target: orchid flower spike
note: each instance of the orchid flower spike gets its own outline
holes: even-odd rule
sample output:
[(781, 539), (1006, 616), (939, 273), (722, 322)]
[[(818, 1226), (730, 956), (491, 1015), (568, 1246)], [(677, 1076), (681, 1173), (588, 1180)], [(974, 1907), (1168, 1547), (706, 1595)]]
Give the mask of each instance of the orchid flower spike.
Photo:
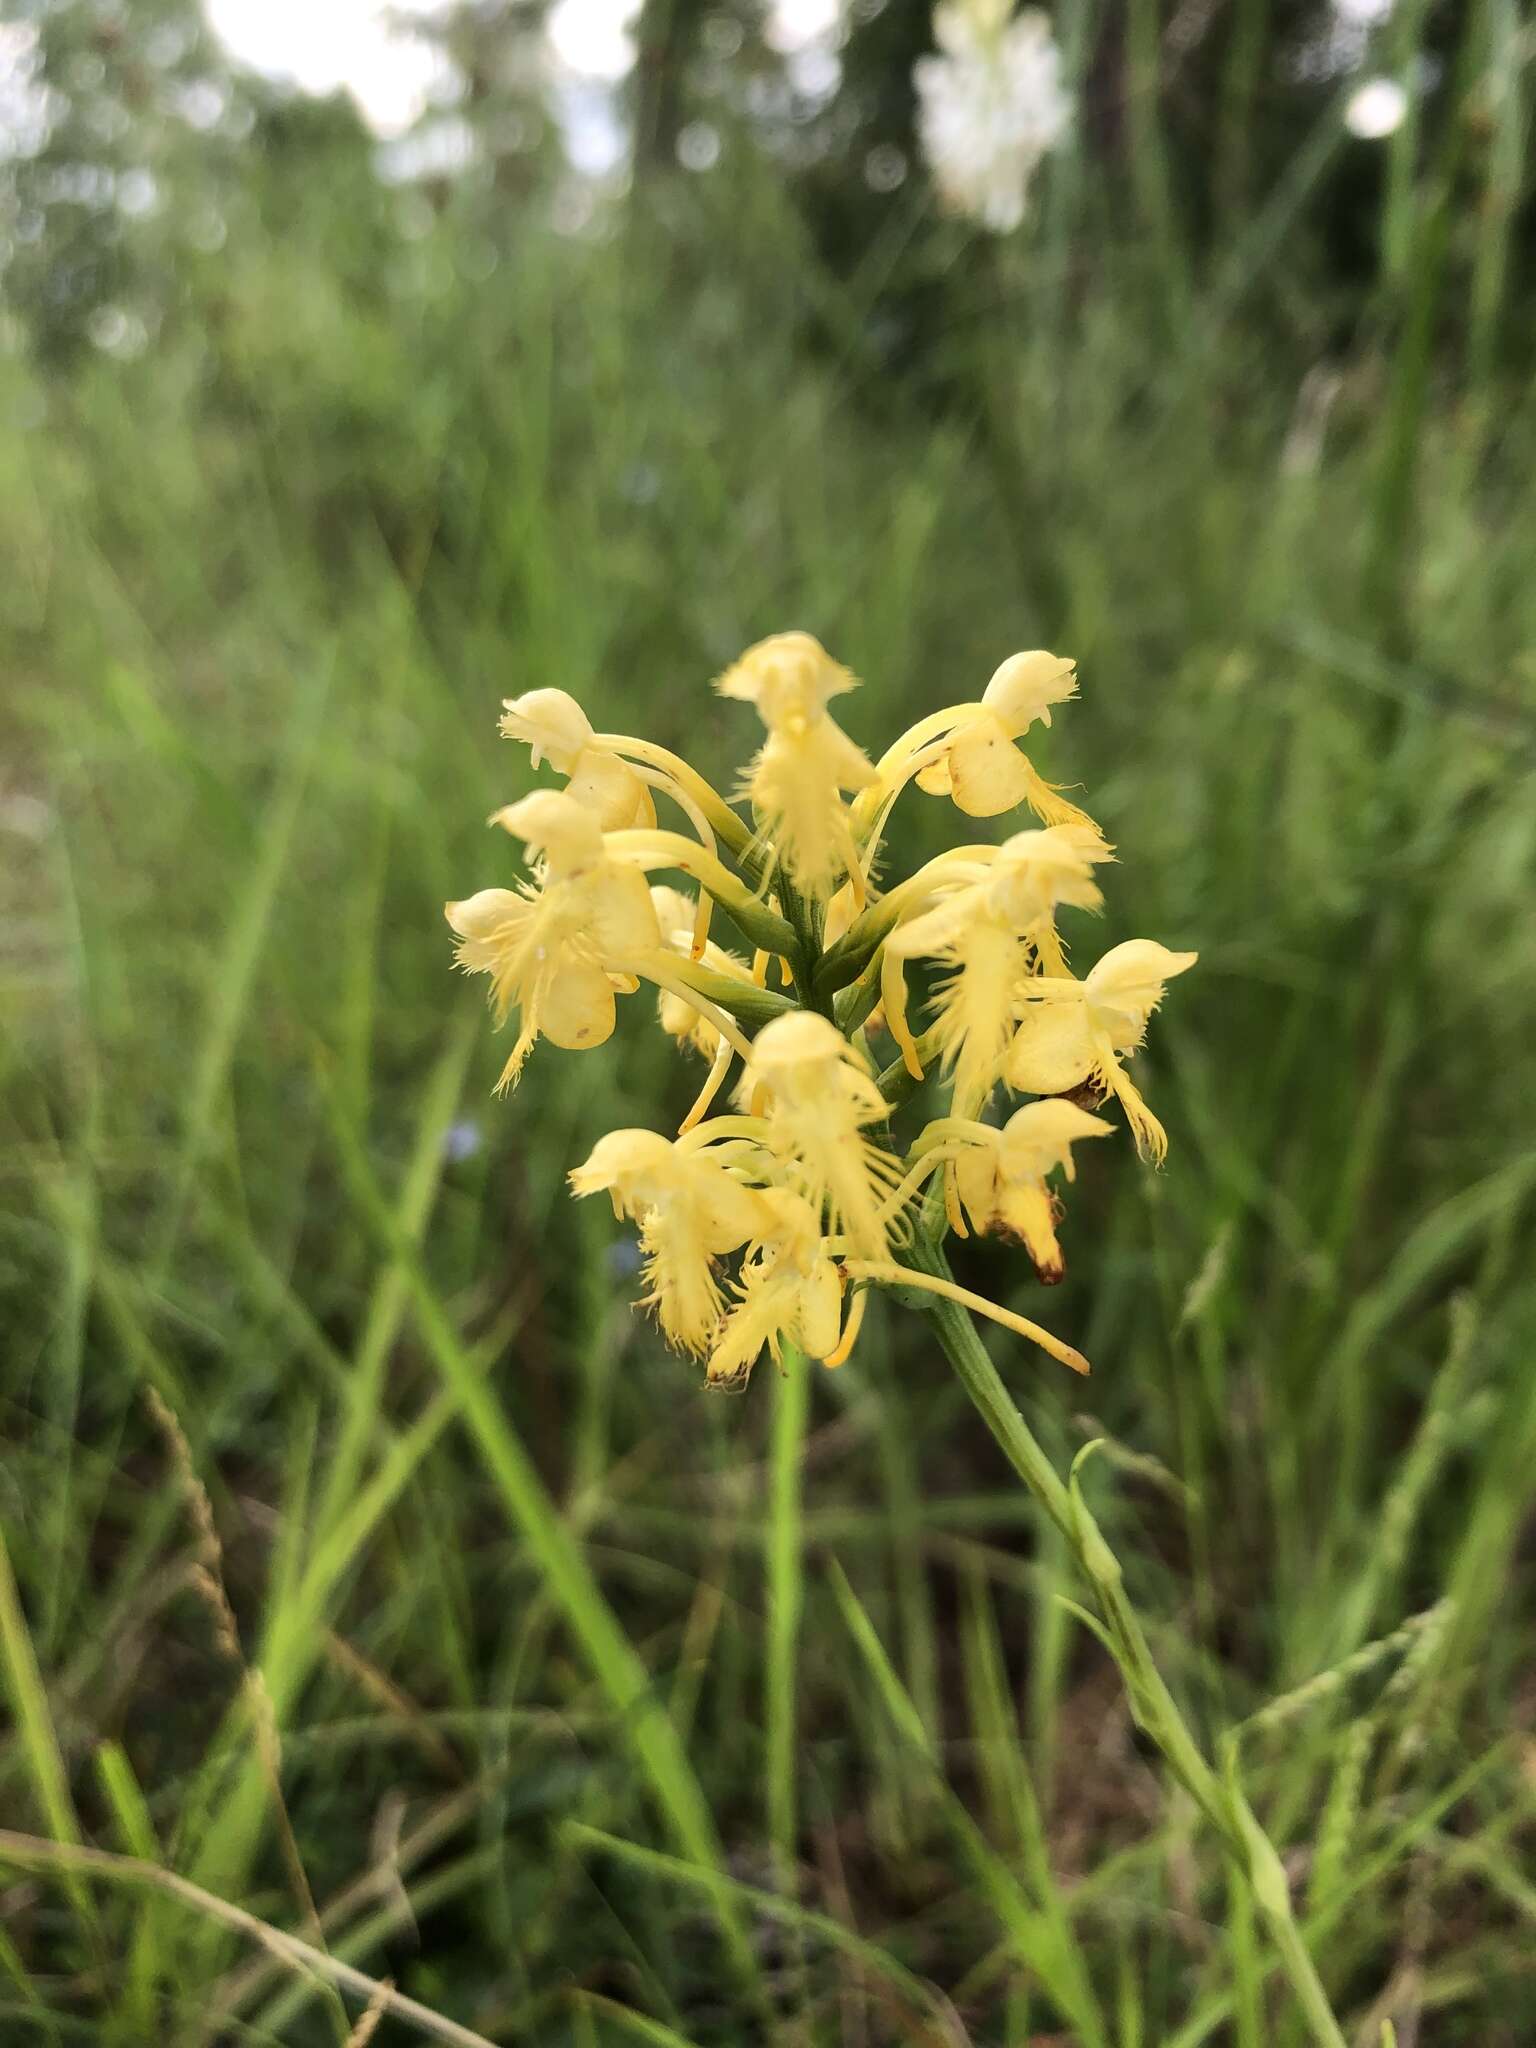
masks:
[[(539, 688), (507, 701), (501, 729), (566, 779), (500, 809), (491, 820), (522, 844), (522, 878), (445, 906), (461, 968), (487, 977), (497, 1026), (515, 1019), (516, 1039), (497, 1086), (511, 1087), (540, 1037), (569, 1050), (599, 1046), (615, 1033), (619, 998), (651, 984), (663, 1032), (708, 1063), (704, 1081), (675, 1138), (637, 1127), (610, 1132), (568, 1176), (577, 1196), (603, 1191), (638, 1233), (646, 1304), (672, 1348), (705, 1362), (709, 1386), (741, 1386), (764, 1351), (787, 1370), (806, 1357), (835, 1368), (852, 1354), (872, 1292), (985, 1317), (1078, 1373), (1089, 1366), (1075, 1346), (1020, 1312), (967, 1289), (939, 1255), (943, 1237), (988, 1233), (1020, 1245), (1041, 1282), (1062, 1277), (1057, 1178), (1073, 1179), (1073, 1145), (1111, 1132), (1092, 1106), (1114, 1094), (1144, 1155), (1161, 1160), (1167, 1137), (1125, 1072), (1171, 979), (1196, 959), (1144, 939), (1115, 946), (1078, 980), (1056, 924), (1063, 911), (1100, 911), (1099, 869), (1115, 857), (1095, 824), (1043, 781), (1016, 742), (1077, 690), (1073, 663), (1039, 651), (1004, 661), (979, 700), (938, 711), (911, 728), (873, 767), (828, 711), (855, 681), (808, 633), (790, 631), (753, 645), (718, 681), (719, 694), (755, 706), (765, 737), (742, 783), (750, 824), (689, 763), (644, 739), (598, 731), (568, 692)], [(1028, 804), (1043, 822), (997, 842), (957, 844), (914, 870), (895, 864), (881, 842), (898, 794), (912, 781), (979, 818)], [(892, 1130), (918, 1083), (940, 1097), (905, 1157)], [(912, 961), (929, 964), (933, 1022), (914, 1037), (906, 979)], [(984, 1119), (998, 1085), (1031, 1097), (997, 1125)], [(656, 797), (679, 806), (695, 836), (657, 826)], [(879, 1072), (870, 1042), (883, 1028), (902, 1057)], [(709, 924), (711, 910), (733, 922), (740, 946)]]

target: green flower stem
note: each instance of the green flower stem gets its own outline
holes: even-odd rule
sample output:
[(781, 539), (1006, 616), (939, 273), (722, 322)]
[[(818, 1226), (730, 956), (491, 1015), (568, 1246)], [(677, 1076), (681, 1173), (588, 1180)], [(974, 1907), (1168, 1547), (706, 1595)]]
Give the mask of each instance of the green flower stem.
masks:
[(672, 867), (697, 881), (755, 945), (773, 954), (793, 953), (797, 939), (789, 924), (779, 917), (709, 850), (682, 835), (658, 829), (630, 828), (604, 834), (604, 847), (608, 857), (643, 868)]
[(755, 1028), (776, 1017), (793, 1011), (797, 1006), (787, 997), (766, 987), (679, 956), (670, 956), (670, 964), (678, 980), (733, 1016), (741, 1024)]
[(742, 856), (751, 846), (753, 835), (749, 827), (725, 801), (716, 789), (684, 759), (664, 748), (629, 735), (600, 733), (596, 737), (597, 746), (641, 763), (674, 784), (690, 798), (734, 856)]
[(835, 1021), (830, 996), (819, 989), (815, 981), (822, 955), (820, 945), (822, 926), (822, 910), (795, 886), (783, 864), (779, 862), (774, 871), (773, 890), (796, 942), (788, 952), (802, 1006)]
[(805, 1442), (810, 1395), (810, 1360), (787, 1349), (777, 1384), (771, 1442), (769, 1504), (766, 1547), (767, 1593), (764, 1723), (765, 1729), (768, 1834), (776, 1887), (791, 1895), (795, 1891), (798, 1643), (804, 1598), (805, 1564), (802, 1492)]
[[(1095, 1597), (1100, 1617), (1084, 1616), (1119, 1664), (1136, 1722), (1158, 1746), (1174, 1774), (1215, 1829), (1246, 1881), (1315, 2039), (1324, 2048), (1346, 2048), (1345, 2038), (1295, 1922), (1284, 1868), (1242, 1794), (1233, 1765), (1224, 1781), (1207, 1761), (1153, 1659), (1141, 1625), (1124, 1588), (1122, 1568), (1084, 1503), (1075, 1472), (1064, 1482), (1029, 1429), (980, 1340), (968, 1311), (956, 1303), (935, 1300), (924, 1305), (952, 1367), (1011, 1465), (1068, 1544)], [(942, 1247), (921, 1231), (907, 1253), (910, 1264), (940, 1278), (952, 1278)]]

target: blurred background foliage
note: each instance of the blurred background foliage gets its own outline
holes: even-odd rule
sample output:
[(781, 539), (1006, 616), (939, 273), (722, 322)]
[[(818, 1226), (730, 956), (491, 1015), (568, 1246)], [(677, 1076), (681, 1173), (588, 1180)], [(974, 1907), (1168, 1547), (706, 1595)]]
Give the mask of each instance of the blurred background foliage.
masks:
[[(1528, 11), (1511, 0), (1403, 0), (1380, 19), (1282, 0), (1060, 5), (1054, 17), (1080, 113), (1015, 238), (993, 240), (936, 210), (914, 139), (910, 64), (932, 41), (924, 9), (860, 4), (806, 36), (752, 6), (645, 0), (617, 78), (562, 70), (544, 9), (488, 0), (410, 19), (442, 65), (415, 118), (376, 134), (349, 98), (303, 96), (239, 68), (189, 0), (35, 0), (6, 14), (0, 195), (0, 1129), (2, 1810), (9, 1824), (158, 1861), (333, 1950), (493, 2040), (914, 2041), (1267, 2044), (1300, 2038), (1240, 1889), (1148, 1763), (1102, 1650), (1061, 1603), (1075, 1588), (915, 1319), (874, 1313), (855, 1360), (793, 1404), (765, 1366), (742, 1402), (709, 1399), (630, 1307), (632, 1250), (561, 1182), (601, 1129), (680, 1115), (695, 1087), (633, 1003), (608, 1049), (580, 1060), (542, 1047), (510, 1103), (488, 1098), (500, 1055), (476, 995), (452, 977), (440, 902), (515, 871), (480, 821), (527, 780), (493, 725), (502, 694), (550, 683), (727, 781), (754, 742), (708, 682), (754, 636), (804, 624), (866, 680), (846, 724), (872, 748), (1031, 644), (1075, 654), (1084, 688), (1040, 751), (1117, 842), (1103, 944), (1141, 932), (1202, 950), (1142, 1058), (1174, 1152), (1156, 1176), (1119, 1156), (1085, 1160), (1064, 1230), (1070, 1277), (1045, 1305), (1005, 1250), (967, 1246), (965, 1278), (1043, 1314), (1096, 1361), (1085, 1389), (994, 1346), (1033, 1423), (1060, 1458), (1105, 1437), (1084, 1485), (1126, 1555), (1168, 1676), (1211, 1737), (1245, 1719), (1243, 1783), (1277, 1839), (1321, 1970), (1358, 2039), (1519, 2045), (1536, 2029), (1531, 1505), (1536, 1049), (1536, 608)], [(36, 1874), (7, 1880), (0, 1975), (5, 2040), (345, 2040), (327, 1995), (162, 1898)], [(750, 1926), (751, 1986), (728, 1974), (697, 1869), (644, 1860), (672, 1848), (550, 1549), (552, 1526), (579, 1551), (684, 1740)], [(1407, 118), (1365, 139), (1342, 116), (1367, 74), (1408, 80)], [(799, 1616), (792, 1755), (763, 1746), (793, 1629)], [(862, 1661), (834, 1565), (875, 1623), (890, 1665)], [(910, 863), (938, 845), (932, 807), (912, 799)], [(487, 1386), (526, 1471), (473, 1407)], [(1062, 2003), (1063, 1954), (1092, 1988)]]

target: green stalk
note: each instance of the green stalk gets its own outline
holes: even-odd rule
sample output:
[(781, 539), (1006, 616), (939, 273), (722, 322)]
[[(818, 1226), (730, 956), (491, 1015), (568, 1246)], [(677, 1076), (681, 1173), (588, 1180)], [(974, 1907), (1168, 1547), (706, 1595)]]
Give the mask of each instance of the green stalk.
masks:
[(1161, 285), (1172, 325), (1177, 325), (1187, 303), (1188, 286), (1173, 199), (1166, 145), (1161, 122), (1162, 27), (1158, 0), (1128, 0), (1125, 21), (1125, 113), (1129, 144), (1130, 174), (1136, 209), (1155, 249)]
[(810, 1362), (797, 1352), (787, 1351), (776, 1389), (772, 1432), (767, 1563), (767, 1645), (765, 1689), (767, 1825), (779, 1888), (793, 1894), (797, 1828), (796, 1783), (796, 1716), (797, 1644), (803, 1603), (804, 1563), (801, 1475), (810, 1385)]
[(769, 910), (764, 902), (704, 846), (677, 833), (655, 829), (623, 829), (603, 835), (606, 854), (622, 863), (630, 860), (648, 871), (653, 867), (669, 866), (693, 879), (729, 914), (753, 944), (771, 953), (792, 954), (797, 940), (789, 924)]
[(734, 975), (722, 973), (699, 962), (678, 958), (671, 964), (679, 979), (744, 1025), (753, 1029), (798, 1007), (793, 1001), (777, 992)]
[[(68, 1846), (79, 1845), (82, 1835), (45, 1685), (37, 1660), (3, 1534), (0, 1530), (0, 1678), (16, 1715), (15, 1725), (24, 1766), (31, 1779), (36, 1804), (58, 1843)], [(74, 1869), (64, 1879), (77, 1913), (89, 1930), (99, 1934), (99, 1924), (89, 1887)]]
[(789, 957), (793, 968), (800, 1004), (832, 1019), (833, 1011), (830, 996), (816, 984), (816, 978), (822, 958), (821, 939), (823, 921), (821, 909), (798, 889), (782, 862), (776, 862), (773, 875), (773, 890), (794, 940), (793, 946), (777, 949)]
[[(1345, 2038), (1295, 1922), (1284, 1868), (1240, 1790), (1232, 1747), (1221, 1777), (1206, 1759), (1154, 1661), (1143, 1630), (1124, 1587), (1122, 1568), (1083, 1500), (1075, 1469), (1064, 1483), (1030, 1431), (979, 1338), (969, 1312), (957, 1304), (936, 1301), (928, 1313), (951, 1366), (1006, 1457), (1065, 1541), (1093, 1592), (1099, 1614), (1082, 1616), (1118, 1663), (1137, 1725), (1156, 1743), (1175, 1776), (1213, 1826), (1249, 1889), (1316, 2041), (1323, 2048), (1345, 2048)], [(921, 1232), (908, 1252), (910, 1264), (938, 1277), (952, 1278), (942, 1248)]]
[(1219, 104), (1216, 191), (1228, 233), (1234, 236), (1248, 207), (1252, 180), (1252, 143), (1255, 107), (1262, 84), (1271, 31), (1271, 0), (1239, 0), (1233, 14)]
[(1416, 202), (1415, 179), (1421, 129), (1421, 94), (1415, 90), (1414, 67), (1420, 56), (1430, 0), (1407, 0), (1394, 11), (1382, 35), (1382, 69), (1409, 93), (1405, 117), (1388, 140), (1381, 240), (1381, 273), (1388, 282), (1401, 285), (1410, 273), (1415, 235)]
[(1479, 408), (1487, 405), (1497, 360), (1497, 340), (1516, 217), (1523, 191), (1526, 118), (1524, 76), (1518, 53), (1521, 26), (1514, 0), (1486, 0), (1482, 10), (1484, 35), (1480, 64), (1490, 102), (1485, 179), (1477, 214), (1469, 312), (1467, 387)]
[(1473, 27), (1463, 35), (1451, 81), (1451, 107), (1434, 178), (1410, 246), (1411, 262), (1400, 276), (1397, 266), (1407, 261), (1388, 251), (1388, 270), (1401, 286), (1403, 305), (1400, 329), (1392, 338), (1393, 373), (1376, 484), (1372, 540), (1367, 562), (1367, 596), (1377, 614), (1387, 651), (1402, 655), (1410, 646), (1409, 597), (1413, 582), (1413, 531), (1418, 502), (1419, 459), (1429, 400), (1437, 323), (1443, 307), (1458, 214), (1457, 184), (1468, 136), (1468, 120), (1463, 110), (1470, 95), (1478, 41)]

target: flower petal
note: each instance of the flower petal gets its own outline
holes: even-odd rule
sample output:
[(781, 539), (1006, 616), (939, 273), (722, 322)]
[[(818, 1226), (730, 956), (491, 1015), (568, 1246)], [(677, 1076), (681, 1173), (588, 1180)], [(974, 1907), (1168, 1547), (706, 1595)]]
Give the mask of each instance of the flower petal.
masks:
[(562, 1049), (585, 1049), (604, 1043), (612, 1033), (615, 1023), (615, 995), (607, 975), (595, 963), (570, 958), (558, 968), (539, 1007), (538, 1024), (543, 1036)]
[(523, 842), (527, 853), (544, 853), (551, 873), (557, 874), (592, 866), (602, 858), (602, 830), (597, 818), (563, 791), (539, 789), (494, 813), (490, 821)]
[(987, 1234), (992, 1224), (997, 1210), (997, 1155), (995, 1141), (983, 1143), (968, 1144), (954, 1161), (954, 1175), (959, 1197), (974, 1229), (981, 1234)]
[(1023, 1242), (1043, 1284), (1058, 1284), (1064, 1276), (1064, 1263), (1055, 1230), (1057, 1205), (1041, 1180), (1006, 1185), (1001, 1189), (998, 1217), (1003, 1232)]
[(953, 798), (958, 808), (969, 816), (988, 817), (1000, 815), (1024, 801), (1031, 787), (1030, 766), (1014, 746), (1003, 725), (994, 717), (978, 721), (956, 738), (948, 753)]
[(1040, 1180), (1061, 1165), (1069, 1180), (1075, 1177), (1070, 1147), (1079, 1140), (1111, 1134), (1115, 1126), (1071, 1102), (1054, 1097), (1025, 1104), (1010, 1117), (1001, 1133), (1001, 1156), (1005, 1175), (1012, 1181)]
[(581, 754), (567, 783), (566, 793), (597, 817), (603, 831), (653, 828), (656, 824), (656, 813), (650, 790), (633, 769), (614, 755), (590, 748)]
[(802, 1349), (811, 1357), (824, 1358), (837, 1348), (841, 1332), (842, 1287), (835, 1266), (827, 1258), (818, 1258), (799, 1288), (795, 1334)]
[(708, 1173), (700, 1174), (697, 1184), (699, 1193), (698, 1224), (702, 1240), (711, 1255), (724, 1255), (761, 1236), (771, 1227), (772, 1219), (759, 1192), (742, 1184), (723, 1169), (705, 1160), (696, 1163)]
[(609, 862), (588, 882), (588, 920), (585, 933), (603, 960), (615, 968), (663, 949), (664, 942), (649, 888), (641, 872)]
[(749, 647), (715, 684), (720, 695), (753, 703), (770, 731), (798, 723), (803, 727), (823, 711), (830, 698), (856, 687), (856, 680), (846, 668), (832, 659), (812, 634), (796, 630), (773, 635)]
[(1133, 1011), (1155, 1008), (1161, 1000), (1167, 980), (1190, 969), (1199, 958), (1196, 952), (1174, 952), (1155, 941), (1135, 938), (1112, 947), (1095, 964), (1084, 982), (1091, 1000), (1106, 1006)]
[(976, 891), (963, 889), (957, 891), (921, 914), (898, 924), (886, 941), (886, 948), (896, 958), (944, 957), (962, 934), (976, 910)]
[(528, 901), (516, 893), (502, 888), (486, 888), (461, 901), (445, 903), (444, 914), (454, 932), (465, 941), (484, 941), (525, 920), (530, 911)]
[(1095, 1072), (1098, 1058), (1094, 1037), (1082, 1005), (1076, 1002), (1030, 1004), (1009, 1051), (1005, 1069), (1008, 1085), (1016, 1091), (1045, 1096), (1062, 1093), (1083, 1083)]

